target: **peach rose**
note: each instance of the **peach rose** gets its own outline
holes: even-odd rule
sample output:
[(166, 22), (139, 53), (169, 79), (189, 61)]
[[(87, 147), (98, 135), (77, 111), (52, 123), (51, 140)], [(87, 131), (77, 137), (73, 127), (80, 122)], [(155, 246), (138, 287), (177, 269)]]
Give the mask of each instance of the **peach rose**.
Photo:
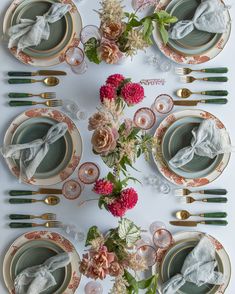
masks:
[(88, 130), (91, 131), (103, 126), (108, 123), (108, 119), (106, 115), (104, 113), (98, 112), (94, 114), (89, 118), (89, 121)]
[(121, 51), (119, 49), (115, 42), (110, 41), (105, 39), (105, 40), (102, 41), (100, 46), (99, 49), (99, 53), (102, 60), (109, 64), (116, 64), (120, 59), (123, 55)]
[(123, 269), (118, 262), (114, 262), (112, 263), (111, 264), (109, 270), (109, 275), (115, 277), (122, 275), (123, 275)]
[(118, 134), (116, 130), (109, 127), (98, 127), (94, 132), (92, 137), (91, 142), (92, 143), (94, 152), (95, 152), (104, 156), (113, 151), (116, 147), (116, 141), (118, 138)]
[(106, 39), (113, 40), (117, 40), (120, 35), (121, 35), (123, 31), (123, 27), (122, 23), (111, 22), (109, 23), (104, 23), (101, 25), (101, 29), (103, 33), (103, 35)]

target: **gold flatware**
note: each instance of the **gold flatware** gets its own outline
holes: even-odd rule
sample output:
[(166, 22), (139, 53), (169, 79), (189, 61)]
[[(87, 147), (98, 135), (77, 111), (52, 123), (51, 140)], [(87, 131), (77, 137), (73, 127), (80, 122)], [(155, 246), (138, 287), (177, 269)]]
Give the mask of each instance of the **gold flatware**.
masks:
[(196, 106), (200, 103), (209, 104), (227, 104), (228, 100), (225, 98), (217, 98), (213, 99), (207, 99), (191, 100), (174, 100), (173, 103), (176, 106)]
[(188, 189), (175, 189), (174, 192), (175, 196), (186, 196), (192, 194), (199, 194), (216, 195), (225, 195), (227, 194), (227, 190), (225, 189), (212, 189), (200, 190), (192, 191)]
[(181, 82), (186, 83), (191, 83), (195, 81), (201, 81), (218, 82), (227, 82), (228, 80), (228, 78), (226, 77), (210, 77), (196, 78), (192, 76), (181, 76), (180, 79)]
[(195, 216), (207, 218), (223, 218), (227, 217), (227, 213), (225, 212), (215, 212), (209, 213), (193, 214), (190, 213), (186, 210), (181, 210), (176, 212), (176, 218), (180, 220), (185, 220), (191, 217), (191, 216)]
[(218, 197), (208, 198), (196, 199), (190, 196), (186, 196), (188, 197), (180, 197), (181, 201), (185, 203), (192, 203), (197, 201), (198, 202), (215, 203), (225, 203), (229, 200), (225, 197)]
[(62, 194), (62, 190), (61, 189), (45, 188), (41, 188), (37, 191), (25, 190), (10, 190), (9, 193), (10, 196), (19, 196), (32, 195), (49, 194)]
[(191, 73), (192, 72), (212, 73), (226, 73), (228, 72), (228, 68), (226, 67), (219, 67), (217, 68), (211, 68), (199, 69), (183, 68), (177, 68), (175, 69), (175, 73), (181, 75), (186, 75)]
[(43, 202), (48, 205), (56, 205), (60, 202), (60, 198), (56, 196), (52, 195), (50, 195), (42, 199), (36, 199), (20, 198), (13, 198), (9, 199), (9, 203), (14, 204), (24, 204), (28, 203)]
[(15, 71), (12, 71), (8, 72), (8, 76), (51, 76), (55, 75), (54, 76), (62, 75), (66, 75), (68, 74), (64, 71), (50, 70), (38, 70), (40, 71), (32, 72)]
[(45, 105), (49, 107), (58, 107), (63, 105), (63, 101), (61, 100), (48, 100), (44, 102), (27, 101), (26, 101), (13, 100), (9, 101), (9, 106), (13, 107), (20, 106), (26, 106), (41, 105)]
[(10, 214), (9, 217), (11, 220), (28, 219), (34, 219), (51, 220), (56, 220), (56, 214), (52, 213), (45, 213), (43, 214), (38, 216), (36, 215), (19, 214)]
[(11, 78), (13, 79), (8, 79), (8, 83), (11, 84), (22, 84), (35, 83), (40, 82), (45, 84), (43, 85), (50, 86), (55, 86), (59, 84), (59, 79), (56, 77), (49, 77), (42, 79), (38, 80), (34, 79), (26, 79), (20, 78), (22, 79), (17, 78), (19, 79)]
[(22, 222), (24, 223), (18, 222), (12, 222), (9, 224), (10, 228), (21, 228), (38, 227), (55, 228), (63, 227), (62, 226), (62, 222), (56, 221), (47, 221), (49, 222), (41, 223), (42, 224), (36, 223), (26, 223)]
[(38, 94), (24, 93), (20, 93), (12, 92), (8, 94), (8, 97), (11, 98), (22, 98), (35, 97), (39, 97), (43, 99), (55, 99), (56, 97), (56, 93), (54, 92), (46, 92)]
[(180, 226), (195, 227), (199, 224), (214, 225), (225, 226), (229, 223), (225, 220), (204, 220), (202, 221), (172, 221), (168, 222), (172, 225), (176, 226)]
[(226, 96), (228, 95), (228, 91), (224, 90), (216, 90), (208, 91), (210, 90), (202, 91), (192, 92), (192, 91), (186, 88), (182, 88), (177, 90), (176, 95), (180, 98), (187, 98), (191, 96), (193, 94), (205, 95), (212, 96)]

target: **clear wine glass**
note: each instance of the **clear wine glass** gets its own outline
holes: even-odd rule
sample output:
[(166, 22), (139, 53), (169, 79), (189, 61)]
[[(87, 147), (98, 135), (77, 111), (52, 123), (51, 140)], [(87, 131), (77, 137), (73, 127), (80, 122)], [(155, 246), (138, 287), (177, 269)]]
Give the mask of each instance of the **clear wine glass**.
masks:
[(159, 221), (155, 221), (149, 226), (149, 230), (152, 235), (154, 235), (155, 232), (160, 229), (165, 229), (166, 227), (166, 226), (163, 222)]
[(79, 167), (78, 172), (78, 177), (81, 182), (85, 184), (92, 184), (99, 178), (100, 174), (100, 170), (97, 164), (96, 164), (92, 162), (85, 162)]
[(149, 267), (153, 266), (156, 262), (156, 250), (153, 246), (144, 244), (146, 245), (143, 245), (137, 249), (137, 255), (138, 255), (143, 258), (147, 266)]
[(102, 35), (99, 28), (97, 26), (93, 25), (86, 25), (82, 30), (80, 34), (80, 38), (83, 45), (85, 45), (89, 39), (94, 38), (99, 42), (101, 41)]
[(161, 114), (166, 114), (170, 112), (173, 108), (174, 105), (172, 97), (167, 94), (160, 94), (155, 100), (154, 104), (152, 106), (153, 111), (154, 111)]
[(156, 230), (154, 234), (153, 235), (153, 242), (157, 248), (164, 249), (168, 248), (172, 243), (173, 240), (172, 235), (169, 231), (164, 228), (159, 228), (161, 229)]
[(64, 196), (65, 197), (70, 200), (73, 200), (78, 198), (81, 194), (83, 189), (80, 183), (74, 180), (69, 180), (65, 182), (62, 187), (62, 192)]
[(151, 129), (154, 125), (156, 121), (156, 116), (154, 112), (149, 108), (148, 107), (144, 107), (137, 110), (134, 115), (134, 121), (135, 125), (141, 129), (146, 130), (147, 130)]

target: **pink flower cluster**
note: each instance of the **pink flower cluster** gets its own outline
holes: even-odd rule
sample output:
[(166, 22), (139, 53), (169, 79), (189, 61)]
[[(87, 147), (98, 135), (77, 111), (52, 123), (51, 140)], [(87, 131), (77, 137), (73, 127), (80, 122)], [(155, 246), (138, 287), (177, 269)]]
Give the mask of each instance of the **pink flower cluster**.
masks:
[(121, 274), (123, 270), (122, 266), (117, 262), (117, 258), (115, 254), (116, 253), (110, 252), (109, 253), (106, 246), (102, 246), (97, 250), (91, 250), (87, 253), (83, 255), (83, 258), (80, 264), (80, 272), (85, 275), (89, 278), (96, 279), (100, 279), (102, 280), (106, 278), (106, 275), (115, 276), (117, 276)]
[[(112, 202), (109, 204), (107, 206), (112, 215), (116, 217), (123, 217), (127, 210), (134, 208), (137, 203), (138, 199), (138, 195), (136, 191), (132, 188), (127, 188), (123, 190), (122, 190), (118, 197)], [(94, 192), (100, 195), (113, 197), (112, 196), (114, 195), (112, 195), (114, 187), (113, 183), (105, 179), (100, 179), (96, 181), (96, 182), (93, 189)], [(116, 194), (115, 197), (117, 196)]]
[(140, 103), (144, 98), (144, 90), (142, 86), (138, 83), (134, 83), (130, 82), (125, 83), (125, 78), (123, 75), (119, 74), (114, 74), (110, 76), (106, 79), (106, 84), (101, 87), (100, 90), (100, 99), (103, 104), (104, 99), (113, 100), (114, 100), (118, 97), (118, 93), (116, 92), (120, 92), (120, 97), (129, 105), (134, 105)]

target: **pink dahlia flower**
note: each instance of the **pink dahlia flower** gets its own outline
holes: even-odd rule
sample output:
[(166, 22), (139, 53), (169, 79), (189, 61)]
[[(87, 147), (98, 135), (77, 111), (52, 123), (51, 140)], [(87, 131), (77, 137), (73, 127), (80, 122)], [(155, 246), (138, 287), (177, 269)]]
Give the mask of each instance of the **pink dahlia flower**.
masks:
[(107, 78), (106, 83), (107, 84), (111, 85), (115, 88), (118, 88), (120, 85), (125, 79), (125, 77), (123, 75), (119, 74), (114, 74), (112, 75), (111, 75)]
[(134, 208), (138, 200), (138, 195), (136, 191), (132, 188), (127, 188), (121, 192), (120, 199), (121, 204), (122, 202), (123, 207), (127, 208), (125, 209), (130, 209)]
[(116, 97), (116, 91), (115, 87), (110, 84), (106, 84), (106, 85), (101, 86), (100, 91), (100, 99), (102, 103), (105, 100), (103, 99), (114, 100)]
[(98, 179), (95, 183), (93, 189), (94, 192), (100, 195), (108, 195), (112, 194), (113, 190), (113, 183), (105, 179)]
[(129, 82), (130, 83), (125, 84), (122, 89), (121, 91), (121, 95), (125, 101), (128, 105), (134, 105), (141, 102), (144, 98), (144, 89), (141, 85), (137, 83), (133, 83)]

